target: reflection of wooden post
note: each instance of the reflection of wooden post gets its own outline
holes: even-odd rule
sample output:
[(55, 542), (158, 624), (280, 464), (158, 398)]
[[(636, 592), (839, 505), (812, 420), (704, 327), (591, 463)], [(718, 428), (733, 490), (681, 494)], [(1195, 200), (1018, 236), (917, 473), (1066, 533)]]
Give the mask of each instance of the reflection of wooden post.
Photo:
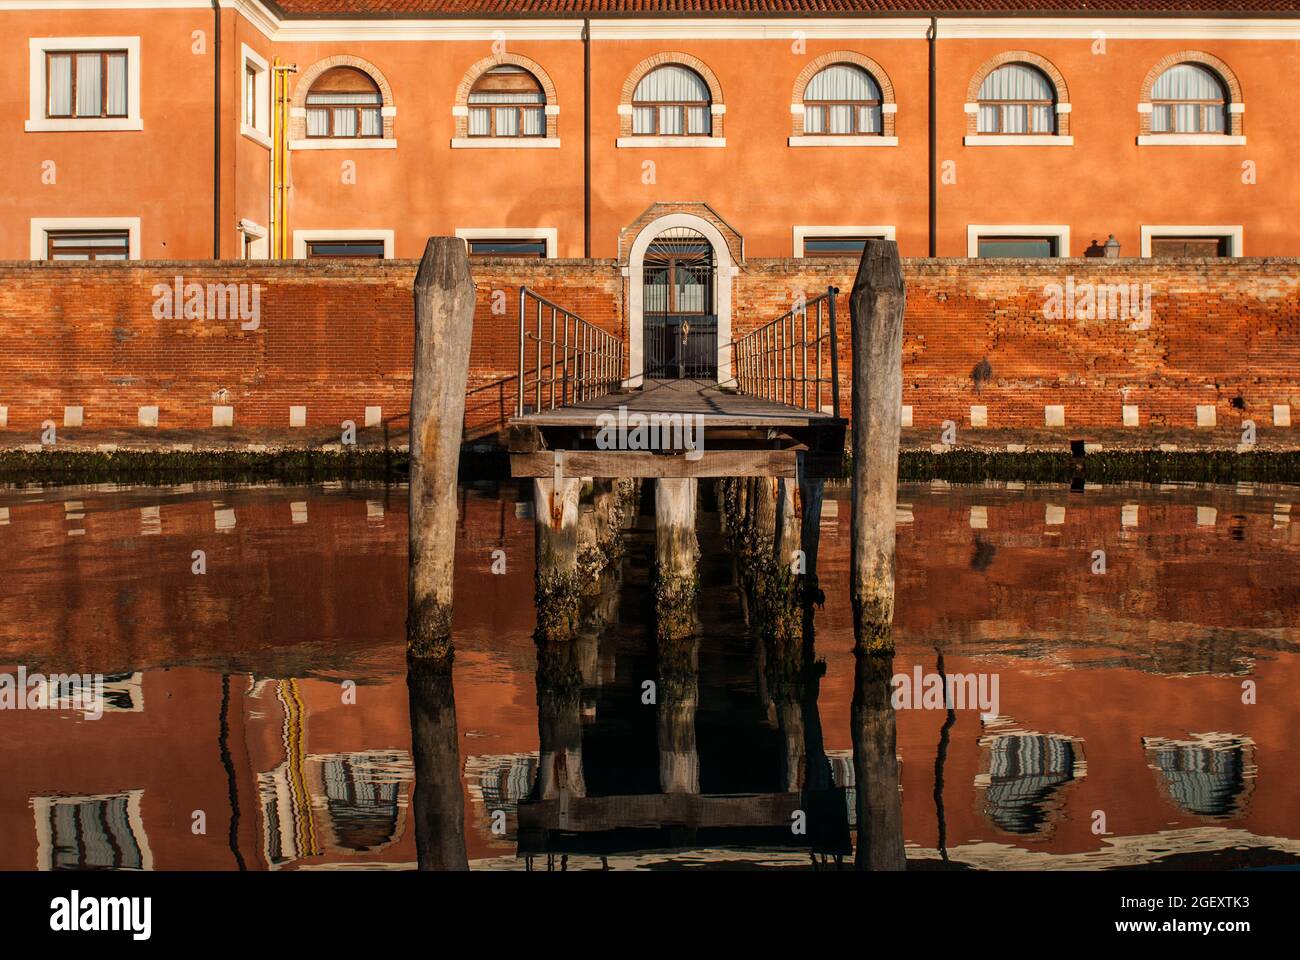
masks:
[(659, 637), (673, 639), (693, 635), (695, 623), (694, 607), (697, 584), (697, 562), (699, 553), (695, 527), (698, 480), (692, 478), (656, 479), (655, 497), (656, 513), (656, 600)]
[(452, 617), (457, 478), (465, 405), (475, 294), (464, 240), (452, 237), (430, 237), (415, 280), (415, 343), (410, 419), (409, 552), (407, 639), (410, 657), (446, 658), (452, 656)]
[(804, 592), (805, 600), (818, 589), (818, 575), (817, 568), (820, 537), (820, 528), (822, 508), (824, 496), (824, 480), (820, 478), (809, 478), (800, 476), (800, 548), (804, 553), (805, 568), (804, 583), (807, 588)]
[(577, 571), (580, 479), (560, 476), (558, 480), (553, 478), (534, 479), (534, 514), (536, 537), (536, 573), (538, 630), (551, 637), (570, 634), (576, 627), (578, 588)]
[(464, 828), (464, 813), (456, 715), (450, 661), (411, 658), (408, 662), (408, 686), (415, 779), (413, 810), (416, 827), (417, 864), (420, 870), (468, 870)]
[(791, 571), (794, 552), (801, 549), (799, 519), (795, 495), (795, 480), (780, 477), (777, 483), (775, 502), (775, 542), (774, 555), (778, 568)]
[(902, 387), (901, 353), (905, 289), (895, 241), (867, 240), (850, 298), (852, 326), (852, 451), (853, 455), (851, 592), (854, 608), (856, 645), (860, 649), (891, 650), (894, 601), (895, 522)]
[(852, 706), (852, 729), (857, 807), (857, 847), (855, 867), (859, 870), (906, 870), (902, 825), (902, 808), (896, 754), (896, 716), (889, 697), (893, 656), (859, 650), (856, 655), (855, 690)]

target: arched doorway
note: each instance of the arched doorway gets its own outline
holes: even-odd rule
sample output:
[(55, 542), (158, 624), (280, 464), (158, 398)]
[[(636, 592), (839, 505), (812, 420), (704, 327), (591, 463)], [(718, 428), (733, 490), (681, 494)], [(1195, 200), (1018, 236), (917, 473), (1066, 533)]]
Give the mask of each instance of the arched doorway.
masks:
[(643, 379), (698, 379), (727, 383), (731, 378), (731, 282), (735, 271), (728, 243), (716, 225), (707, 219), (687, 213), (669, 213), (649, 223), (637, 235), (628, 254), (629, 328), (629, 386), (640, 387)]
[(645, 374), (648, 379), (717, 379), (717, 316), (714, 296), (715, 266), (712, 245), (701, 233), (688, 227), (673, 227), (657, 235), (646, 250), (643, 262), (643, 329)]

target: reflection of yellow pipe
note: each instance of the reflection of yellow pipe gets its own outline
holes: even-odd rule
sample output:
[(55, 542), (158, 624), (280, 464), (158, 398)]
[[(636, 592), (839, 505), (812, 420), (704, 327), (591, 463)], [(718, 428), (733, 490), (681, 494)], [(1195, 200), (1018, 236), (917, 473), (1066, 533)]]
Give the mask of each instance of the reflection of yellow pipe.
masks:
[(286, 749), (286, 757), (297, 823), (297, 834), (301, 843), (300, 856), (313, 856), (321, 853), (316, 834), (309, 795), (306, 787), (304, 770), (305, 742), (303, 723), (305, 713), (296, 678), (280, 683), (281, 699), (285, 709), (284, 737)]

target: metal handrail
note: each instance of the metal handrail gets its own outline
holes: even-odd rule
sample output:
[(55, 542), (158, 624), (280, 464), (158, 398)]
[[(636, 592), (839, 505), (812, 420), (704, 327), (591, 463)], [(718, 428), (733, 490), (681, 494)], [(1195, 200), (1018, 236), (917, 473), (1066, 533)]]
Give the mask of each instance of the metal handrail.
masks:
[[(830, 286), (825, 293), (758, 327), (733, 343), (733, 366), (738, 388), (742, 393), (802, 408), (823, 412), (824, 385), (829, 384), (832, 416), (839, 418), (840, 414), (836, 304), (837, 288)], [(813, 336), (809, 336), (809, 312), (815, 313)], [(810, 360), (814, 367), (810, 374)]]
[[(525, 416), (529, 394), (533, 393), (532, 413), (597, 398), (618, 388), (621, 382), (623, 365), (623, 346), (621, 340), (521, 285), (519, 299), (519, 351), (517, 416)], [(531, 371), (527, 365), (531, 354), (534, 361)], [(535, 342), (535, 350), (529, 347), (529, 341)]]

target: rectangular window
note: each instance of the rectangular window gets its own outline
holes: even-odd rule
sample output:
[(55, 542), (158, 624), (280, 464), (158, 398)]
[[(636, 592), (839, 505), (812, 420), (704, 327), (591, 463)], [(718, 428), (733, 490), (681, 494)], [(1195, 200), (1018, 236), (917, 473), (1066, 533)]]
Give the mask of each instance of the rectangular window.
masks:
[(97, 260), (127, 260), (129, 256), (129, 231), (47, 231), (47, 259), (80, 261)]
[(977, 257), (984, 258), (1052, 258), (1057, 256), (1059, 241), (1057, 237), (1034, 237), (999, 236), (995, 237), (979, 237)]
[(470, 255), (477, 257), (512, 257), (545, 258), (547, 254), (547, 241), (543, 239), (472, 239), (467, 241)]
[(803, 253), (805, 257), (849, 257), (860, 258), (868, 238), (864, 236), (822, 237), (814, 237), (810, 236), (803, 239)]
[(258, 72), (255, 66), (250, 62), (246, 62), (244, 69), (244, 98), (243, 121), (247, 126), (256, 129), (258, 127), (257, 92), (258, 88), (257, 77)]
[(333, 241), (307, 241), (307, 259), (344, 258), (383, 259), (385, 251), (384, 240), (335, 240)]
[(46, 119), (124, 118), (128, 116), (128, 64), (126, 51), (61, 51), (47, 53), (46, 89), (47, 93)]
[(1227, 257), (1231, 255), (1229, 238), (1221, 236), (1181, 237), (1151, 237), (1151, 257)]

